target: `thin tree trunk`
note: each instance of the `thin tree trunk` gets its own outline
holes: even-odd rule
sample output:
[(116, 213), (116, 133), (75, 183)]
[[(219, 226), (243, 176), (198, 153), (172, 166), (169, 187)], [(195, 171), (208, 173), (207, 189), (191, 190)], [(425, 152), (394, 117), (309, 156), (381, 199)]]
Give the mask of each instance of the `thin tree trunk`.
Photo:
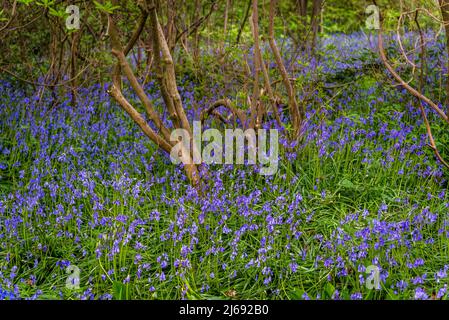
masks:
[(260, 99), (259, 78), (261, 71), (260, 51), (259, 38), (258, 13), (258, 0), (253, 0), (252, 10), (252, 29), (254, 44), (254, 74), (253, 91), (251, 103), (251, 114), (250, 127), (253, 128), (257, 131), (261, 126), (263, 113)]
[(167, 21), (166, 32), (165, 37), (167, 41), (168, 47), (171, 53), (173, 52), (175, 46), (176, 32), (175, 22), (176, 16), (176, 10), (175, 12), (176, 5), (176, 1), (174, 0), (168, 0), (167, 3)]
[(449, 117), (449, 1), (447, 0), (439, 0), (440, 7), (446, 34), (446, 48), (448, 55), (447, 65), (448, 71), (447, 69), (446, 89), (445, 110), (446, 113)]
[(278, 48), (275, 41), (274, 34), (274, 20), (276, 4), (276, 0), (270, 0), (269, 33), (269, 43), (274, 56), (276, 61), (277, 67), (282, 77), (284, 85), (286, 89), (288, 95), (289, 101), (289, 107), (290, 113), (293, 129), (293, 135), (296, 139), (299, 135), (302, 121), (304, 117), (304, 112), (303, 108), (298, 105), (296, 98), (296, 94), (294, 88), (290, 82), (289, 77)]
[(252, 0), (249, 0), (248, 3), (246, 11), (244, 17), (240, 26), (236, 40), (236, 44), (239, 44), (242, 32), (247, 20), (249, 16), (249, 13), (251, 8)]
[(71, 103), (72, 107), (76, 107), (77, 85), (76, 73), (77, 71), (77, 54), (80, 36), (81, 30), (78, 30), (72, 34), (71, 53), (71, 70), (70, 77), (72, 78), (71, 85)]
[(312, 14), (311, 21), (312, 36), (311, 43), (311, 54), (315, 54), (317, 38), (318, 36), (319, 29), (321, 17), (321, 12), (322, 0), (313, 0)]
[[(195, 64), (198, 65), (199, 63), (199, 57), (200, 53), (199, 44), (199, 28), (195, 28), (194, 33), (194, 41), (193, 56)], [(200, 11), (200, 0), (195, 0), (195, 7), (194, 12), (195, 14), (193, 21), (198, 17), (199, 17)]]
[(225, 10), (224, 15), (224, 22), (223, 33), (223, 37), (220, 46), (220, 54), (223, 55), (224, 55), (225, 40), (226, 40), (228, 25), (228, 15), (230, 4), (230, 0), (226, 0)]

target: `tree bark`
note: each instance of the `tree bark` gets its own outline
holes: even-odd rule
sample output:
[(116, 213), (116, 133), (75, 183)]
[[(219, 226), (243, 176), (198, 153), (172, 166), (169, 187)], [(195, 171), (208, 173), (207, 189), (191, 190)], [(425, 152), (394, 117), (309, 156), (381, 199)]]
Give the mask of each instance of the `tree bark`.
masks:
[(449, 1), (447, 0), (439, 0), (439, 3), (443, 20), (446, 36), (446, 48), (448, 55), (447, 65), (446, 84), (446, 92), (445, 107), (445, 111), (448, 116), (449, 116)]
[(320, 21), (321, 18), (322, 0), (313, 0), (312, 14), (311, 21), (311, 30), (312, 34), (311, 45), (311, 54), (315, 54), (317, 38), (318, 36)]
[(282, 77), (284, 85), (288, 95), (289, 101), (289, 107), (290, 113), (293, 129), (293, 137), (297, 138), (299, 135), (302, 122), (305, 113), (302, 107), (299, 106), (296, 99), (296, 94), (294, 88), (289, 79), (289, 77), (278, 48), (275, 41), (274, 34), (274, 21), (276, 4), (276, 0), (270, 0), (269, 27), (269, 43), (274, 56), (276, 61), (277, 67)]
[[(197, 165), (193, 163), (193, 155), (196, 150), (193, 137), (192, 132), (182, 105), (180, 96), (177, 90), (173, 61), (161, 27), (158, 21), (155, 4), (152, 1), (151, 4), (141, 3), (141, 18), (137, 27), (130, 40), (124, 49), (120, 43), (119, 33), (115, 24), (111, 16), (108, 16), (109, 31), (112, 48), (112, 52), (118, 61), (112, 75), (113, 83), (108, 92), (112, 96), (149, 138), (166, 152), (170, 153), (175, 143), (170, 140), (170, 132), (164, 124), (152, 104), (136, 77), (126, 58), (126, 54), (131, 50), (140, 36), (148, 16), (150, 21), (152, 35), (155, 60), (161, 64), (163, 69), (163, 74), (160, 80), (161, 91), (166, 101), (171, 103), (166, 105), (169, 110), (177, 121), (174, 121), (175, 128), (182, 128), (186, 130), (190, 133), (191, 146), (190, 151), (181, 146), (180, 159), (184, 165), (184, 169), (188, 178), (194, 187), (200, 188), (200, 178)], [(159, 133), (155, 132), (148, 124), (135, 108), (131, 105), (123, 95), (121, 89), (121, 72), (123, 71), (131, 86), (138, 96), (144, 106), (149, 118), (161, 132)]]
[(258, 0), (253, 0), (251, 21), (254, 44), (254, 71), (253, 92), (252, 96), (250, 109), (251, 113), (250, 128), (254, 128), (256, 131), (260, 128), (262, 121), (263, 114), (263, 110), (260, 99), (259, 79), (261, 71), (260, 51), (259, 38), (258, 13)]

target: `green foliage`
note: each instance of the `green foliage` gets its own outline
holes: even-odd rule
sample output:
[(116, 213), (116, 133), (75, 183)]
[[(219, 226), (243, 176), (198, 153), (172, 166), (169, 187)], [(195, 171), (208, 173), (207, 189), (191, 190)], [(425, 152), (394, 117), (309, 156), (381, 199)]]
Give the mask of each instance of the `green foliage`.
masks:
[(29, 5), (35, 1), (36, 0), (18, 0), (19, 3), (23, 4), (28, 6)]
[(55, 2), (54, 0), (42, 0), (40, 1), (36, 1), (36, 4), (39, 6), (41, 6), (45, 8), (49, 8), (56, 3)]
[(94, 0), (95, 7), (96, 9), (105, 13), (112, 14), (114, 13), (114, 11), (121, 8), (119, 5), (113, 5), (111, 1), (105, 1), (104, 4), (98, 2)]

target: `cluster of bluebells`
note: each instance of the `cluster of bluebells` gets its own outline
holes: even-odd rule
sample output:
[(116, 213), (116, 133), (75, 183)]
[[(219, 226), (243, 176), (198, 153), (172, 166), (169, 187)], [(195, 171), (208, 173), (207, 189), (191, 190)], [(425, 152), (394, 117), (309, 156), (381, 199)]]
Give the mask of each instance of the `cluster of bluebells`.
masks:
[[(37, 94), (3, 81), (0, 87), (0, 171), (2, 187), (0, 197), (0, 299), (39, 298), (43, 290), (61, 298), (72, 295), (80, 299), (114, 299), (114, 287), (125, 286), (133, 297), (156, 298), (188, 298), (193, 294), (216, 294), (224, 288), (236, 288), (244, 281), (262, 288), (264, 297), (286, 297), (285, 284), (304, 288), (301, 299), (361, 299), (373, 293), (366, 286), (368, 265), (378, 266), (383, 294), (419, 299), (446, 298), (448, 259), (435, 256), (435, 252), (443, 252), (449, 243), (449, 217), (443, 170), (430, 153), (425, 151), (426, 137), (420, 129), (422, 124), (419, 111), (414, 108), (404, 90), (387, 91), (377, 82), (368, 88), (355, 85), (343, 89), (337, 97), (326, 102), (318, 92), (307, 107), (304, 141), (293, 151), (287, 147), (282, 155), (286, 164), (275, 176), (255, 177), (253, 167), (227, 165), (209, 167), (207, 194), (200, 194), (188, 184), (181, 168), (173, 166), (168, 158), (154, 147), (107, 95), (106, 86), (98, 85), (80, 90), (80, 104), (75, 108), (70, 106), (68, 96), (53, 107), (50, 94), (41, 101)], [(324, 41), (323, 50), (334, 51), (324, 61), (312, 60), (307, 68), (301, 69), (305, 76), (319, 65), (325, 77), (355, 69), (359, 75), (365, 66), (377, 60), (361, 49), (367, 46), (361, 33)], [(213, 96), (196, 99), (194, 84), (181, 81), (180, 89), (190, 120), (213, 100)], [(366, 189), (366, 177), (388, 176), (387, 184), (398, 184), (400, 192), (396, 194), (384, 190)], [(66, 268), (71, 265), (80, 267), (80, 289), (70, 291), (66, 287)], [(343, 198), (355, 201), (361, 196), (367, 201), (359, 207), (344, 206), (339, 209), (335, 204)], [(337, 171), (358, 172), (356, 181), (338, 180)], [(312, 160), (317, 162), (325, 177), (316, 168), (305, 173), (298, 168)], [(157, 105), (161, 100), (151, 81), (146, 90)], [(444, 51), (438, 41), (435, 45), (435, 55)], [(395, 110), (383, 111), (393, 103), (402, 107)], [(332, 284), (332, 292), (326, 293), (327, 284)], [(443, 56), (435, 60), (444, 65)], [(213, 94), (219, 95), (221, 91), (215, 88)]]
[(14, 300), (18, 298), (15, 293), (4, 289), (0, 286), (0, 300)]

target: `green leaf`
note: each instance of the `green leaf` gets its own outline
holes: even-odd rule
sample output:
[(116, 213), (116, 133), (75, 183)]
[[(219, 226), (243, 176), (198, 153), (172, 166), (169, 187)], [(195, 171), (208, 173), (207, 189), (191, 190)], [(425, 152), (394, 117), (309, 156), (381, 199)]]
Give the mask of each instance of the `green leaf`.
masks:
[(126, 298), (126, 287), (123, 283), (118, 281), (114, 281), (113, 284), (113, 298), (116, 300), (125, 300)]
[(18, 0), (18, 2), (24, 4), (28, 6), (30, 4), (35, 0)]
[(200, 294), (200, 297), (205, 300), (231, 300), (227, 297), (221, 296), (217, 296), (206, 294)]
[(351, 189), (357, 189), (357, 186), (349, 180), (344, 178), (344, 179), (339, 182), (338, 185), (344, 188)]
[(389, 289), (386, 289), (387, 293), (386, 300), (399, 300), (399, 299), (398, 295), (394, 294), (393, 290)]
[(114, 10), (118, 9), (121, 7), (119, 6), (115, 6), (109, 1), (108, 1), (103, 4), (100, 3), (94, 0), (94, 4), (97, 10), (99, 10), (109, 14), (112, 14)]
[(46, 8), (48, 8), (52, 5), (54, 4), (54, 0), (44, 0), (36, 2), (37, 5), (42, 6)]
[(300, 300), (304, 299), (302, 297), (304, 293), (304, 290), (298, 289), (294, 289), (289, 292), (288, 297), (293, 300)]
[(335, 291), (335, 287), (330, 283), (329, 282), (327, 283), (326, 284), (324, 288), (324, 295), (329, 299), (331, 299)]
[(62, 18), (67, 14), (63, 11), (58, 11), (50, 7), (49, 10), (50, 15), (56, 16), (57, 17)]

